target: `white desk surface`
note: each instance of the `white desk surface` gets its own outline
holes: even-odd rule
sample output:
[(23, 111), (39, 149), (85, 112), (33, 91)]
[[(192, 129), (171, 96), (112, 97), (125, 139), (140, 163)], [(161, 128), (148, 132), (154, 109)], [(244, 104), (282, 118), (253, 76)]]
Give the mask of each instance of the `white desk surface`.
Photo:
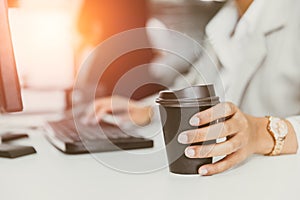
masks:
[[(12, 160), (0, 158), (0, 200), (7, 200), (87, 200), (102, 199), (124, 200), (165, 199), (220, 200), (224, 199), (237, 200), (280, 200), (284, 199), (293, 200), (300, 200), (300, 155), (273, 157), (256, 156), (249, 159), (247, 163), (225, 173), (209, 177), (175, 175), (168, 172), (167, 167), (152, 173), (140, 174), (123, 173), (107, 167), (96, 160), (94, 155), (80, 155), (72, 156), (63, 154), (48, 143), (41, 130), (29, 131), (31, 139), (24, 139), (14, 143), (20, 144), (33, 145), (39, 153)], [(120, 152), (95, 154), (117, 164), (125, 162), (127, 167), (141, 164), (139, 167), (153, 165), (158, 166), (166, 162), (164, 156), (142, 161), (128, 159), (127, 154)], [(147, 153), (162, 148), (162, 138), (160, 134), (155, 137), (155, 148), (146, 150), (135, 150), (130, 153)], [(154, 130), (155, 126), (144, 129), (145, 134)]]

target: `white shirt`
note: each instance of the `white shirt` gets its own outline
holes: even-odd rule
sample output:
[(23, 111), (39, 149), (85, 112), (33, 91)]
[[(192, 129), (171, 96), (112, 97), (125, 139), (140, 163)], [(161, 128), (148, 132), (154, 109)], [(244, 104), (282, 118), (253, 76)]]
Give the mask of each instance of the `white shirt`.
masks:
[(207, 40), (206, 51), (185, 76), (184, 80), (179, 76), (175, 81), (175, 88), (181, 88), (189, 85), (214, 83), (218, 94), (222, 99), (222, 101), (229, 101), (234, 103), (244, 112), (251, 115), (259, 117), (269, 115), (288, 119), (292, 124), (300, 142), (300, 13), (300, 0), (255, 0), (239, 21), (238, 12), (234, 1), (229, 1), (217, 14), (206, 27)]

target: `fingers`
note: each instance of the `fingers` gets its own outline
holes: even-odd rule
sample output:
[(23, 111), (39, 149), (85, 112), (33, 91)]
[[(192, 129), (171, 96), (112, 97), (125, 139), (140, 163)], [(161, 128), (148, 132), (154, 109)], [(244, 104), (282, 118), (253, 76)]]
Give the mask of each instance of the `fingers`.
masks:
[(241, 134), (236, 134), (236, 135), (229, 140), (228, 140), (224, 142), (215, 144), (207, 145), (203, 145), (191, 146), (187, 147), (185, 151), (185, 155), (190, 158), (207, 158), (220, 156), (229, 155), (239, 150), (243, 145), (243, 135)]
[(243, 151), (245, 150), (241, 150), (229, 155), (223, 159), (215, 163), (202, 166), (203, 167), (200, 167), (198, 171), (200, 175), (204, 176), (208, 176), (220, 173), (225, 171), (231, 168), (245, 160), (248, 156), (247, 152)]
[(89, 124), (94, 125), (98, 123), (102, 118), (105, 114), (113, 112), (112, 111), (111, 98), (100, 98), (102, 99), (98, 99), (92, 104), (88, 107), (81, 121), (85, 124)]
[(188, 144), (206, 141), (217, 139), (229, 136), (235, 134), (240, 131), (241, 123), (237, 116), (235, 116), (224, 122), (201, 128), (192, 130), (189, 130), (181, 133), (178, 137), (178, 142), (184, 144)]
[[(207, 141), (225, 137), (229, 139), (224, 142), (216, 144), (191, 146), (187, 147), (185, 151), (185, 155), (190, 158), (204, 158), (222, 156), (227, 155), (227, 157), (214, 164), (205, 165), (199, 168), (199, 174), (206, 176), (223, 172), (231, 168), (246, 159), (250, 154), (250, 153), (246, 146), (248, 141), (247, 132), (248, 123), (246, 118), (233, 103), (221, 103), (213, 107), (202, 112), (195, 114), (190, 120), (190, 124), (193, 126), (201, 126), (203, 125), (210, 124), (212, 125), (201, 128), (186, 131), (180, 134), (178, 138), (179, 143), (188, 144)], [(214, 124), (210, 122), (214, 122), (221, 119), (225, 119), (225, 122)]]
[(99, 109), (94, 112), (95, 111), (90, 111), (85, 114), (85, 116), (83, 116), (82, 121), (85, 124), (95, 125), (96, 124), (100, 121), (102, 120), (103, 116), (105, 116), (105, 114), (109, 113), (110, 109), (104, 108), (100, 109)]
[[(131, 107), (131, 104), (135, 102), (131, 100), (130, 99), (118, 96), (110, 96), (112, 97), (101, 98), (96, 100), (95, 103), (88, 108), (85, 114), (81, 120), (82, 123), (89, 125), (95, 125), (99, 123), (101, 121), (113, 124), (122, 124), (126, 122), (130, 119), (129, 115), (129, 111)], [(109, 116), (113, 114), (113, 117)]]
[(190, 120), (190, 124), (193, 126), (199, 126), (204, 125), (217, 120), (223, 118), (229, 117), (235, 114), (238, 110), (238, 109), (234, 104), (230, 103), (221, 103), (217, 105), (204, 111), (198, 113), (193, 116)]

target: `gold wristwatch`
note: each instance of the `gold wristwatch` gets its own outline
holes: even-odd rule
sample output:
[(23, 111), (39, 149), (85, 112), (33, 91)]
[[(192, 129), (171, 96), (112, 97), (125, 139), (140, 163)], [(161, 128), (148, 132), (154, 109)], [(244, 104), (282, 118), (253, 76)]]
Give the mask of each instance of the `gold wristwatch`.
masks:
[(268, 120), (267, 131), (270, 133), (274, 140), (275, 145), (271, 153), (267, 154), (269, 156), (273, 156), (280, 155), (280, 154), (282, 151), (284, 144), (285, 139), (288, 133), (288, 127), (287, 123), (283, 120), (282, 119), (270, 116), (267, 116)]

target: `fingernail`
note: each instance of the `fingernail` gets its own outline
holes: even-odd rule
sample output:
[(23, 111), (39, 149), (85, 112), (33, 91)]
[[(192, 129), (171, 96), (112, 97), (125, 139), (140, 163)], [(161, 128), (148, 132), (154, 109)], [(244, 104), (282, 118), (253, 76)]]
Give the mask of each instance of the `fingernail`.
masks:
[(208, 170), (204, 168), (199, 170), (199, 174), (203, 176), (208, 174)]
[(200, 123), (200, 119), (198, 117), (194, 116), (190, 119), (190, 122), (189, 120), (190, 125), (194, 126), (198, 126)]
[(178, 137), (178, 142), (181, 143), (185, 144), (188, 143), (188, 137), (185, 133), (181, 133)]
[(195, 155), (195, 150), (190, 148), (189, 147), (186, 151), (186, 156), (189, 157), (194, 157)]

